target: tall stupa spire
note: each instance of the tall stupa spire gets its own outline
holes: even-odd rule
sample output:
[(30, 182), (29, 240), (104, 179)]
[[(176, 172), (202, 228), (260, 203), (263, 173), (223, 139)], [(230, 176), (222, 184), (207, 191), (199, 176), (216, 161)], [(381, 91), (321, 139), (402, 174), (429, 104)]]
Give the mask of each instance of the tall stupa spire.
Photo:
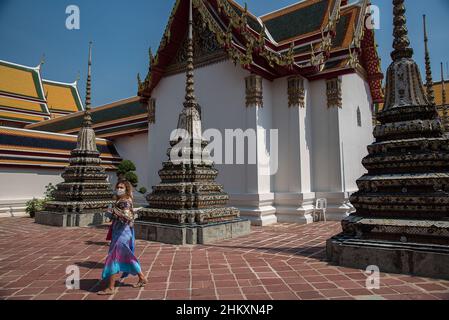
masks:
[(36, 216), (36, 223), (53, 225), (63, 227), (80, 227), (103, 224), (104, 220), (104, 213), (109, 204), (113, 203), (113, 195), (111, 187), (108, 181), (108, 176), (101, 164), (100, 153), (97, 148), (95, 132), (92, 127), (91, 110), (91, 77), (92, 55), (92, 41), (89, 45), (88, 72), (86, 87), (86, 94), (84, 120), (81, 128), (78, 134), (77, 147), (72, 150), (69, 165), (65, 169), (62, 175), (64, 182), (57, 185), (57, 189), (53, 195), (55, 200), (47, 203), (43, 211)]
[(88, 68), (88, 71), (86, 85), (85, 109), (84, 120), (83, 122), (83, 126), (89, 127), (92, 125), (91, 110), (91, 80), (92, 58), (92, 40), (89, 44)]
[(393, 30), (394, 39), (393, 46), (394, 50), (391, 55), (393, 61), (397, 61), (402, 58), (411, 58), (413, 55), (413, 50), (410, 46), (410, 41), (408, 37), (408, 30), (406, 24), (406, 19), (405, 15), (406, 9), (405, 10), (404, 0), (393, 0), (394, 10), (393, 12), (394, 16), (394, 32)]
[(85, 100), (86, 110), (89, 110), (90, 112), (91, 106), (91, 78), (92, 58), (92, 42), (93, 41), (89, 42), (89, 46), (88, 65), (88, 70), (86, 86), (86, 95)]
[[(207, 149), (208, 141), (202, 139), (201, 109), (196, 100), (194, 86), (193, 10), (193, 0), (185, 0), (180, 2), (184, 10), (188, 8), (187, 62), (186, 73), (186, 82), (184, 107), (178, 118), (177, 133), (170, 142), (170, 146), (167, 152), (169, 159), (163, 163), (163, 167), (159, 172), (161, 183), (153, 187), (153, 192), (147, 196), (149, 206), (139, 211), (139, 219), (135, 222), (136, 238), (147, 240), (180, 245), (189, 244), (203, 244), (250, 233), (250, 221), (240, 218), (240, 211), (236, 208), (226, 206), (230, 196), (224, 190), (223, 186), (215, 182), (218, 173)], [(186, 131), (189, 136), (185, 136)]]
[(426, 19), (426, 15), (423, 15), (424, 40), (425, 48), (425, 56), (426, 78), (426, 91), (428, 102), (433, 105), (435, 105), (435, 96), (434, 94), (433, 83), (431, 65), (429, 50), (428, 45), (428, 39), (427, 30)]
[(193, 33), (193, 0), (189, 0), (188, 32), (187, 45), (187, 54), (185, 98), (184, 107), (179, 117), (178, 124), (178, 129), (182, 129), (189, 133), (191, 140), (191, 145), (196, 141), (201, 143), (202, 139), (201, 109), (195, 97), (194, 78), (194, 56)]
[(187, 55), (187, 63), (186, 82), (186, 86), (185, 107), (193, 107), (197, 104), (195, 95), (194, 80), (194, 62), (193, 55), (194, 57), (193, 40), (193, 5), (192, 0), (189, 0), (189, 9), (188, 32)]

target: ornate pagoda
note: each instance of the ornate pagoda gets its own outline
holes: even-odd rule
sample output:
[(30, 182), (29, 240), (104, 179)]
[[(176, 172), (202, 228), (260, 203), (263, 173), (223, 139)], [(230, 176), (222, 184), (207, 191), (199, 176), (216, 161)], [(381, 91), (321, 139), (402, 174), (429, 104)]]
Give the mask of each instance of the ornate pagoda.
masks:
[(178, 121), (176, 138), (171, 140), (167, 153), (169, 160), (163, 163), (163, 168), (158, 172), (162, 183), (152, 188), (153, 192), (147, 196), (149, 207), (141, 209), (139, 213), (139, 219), (135, 222), (136, 237), (141, 239), (179, 245), (190, 244), (204, 244), (250, 233), (250, 221), (240, 218), (240, 211), (232, 207), (225, 207), (230, 197), (223, 191), (223, 187), (214, 181), (219, 173), (210, 159), (207, 149), (208, 142), (202, 139), (201, 109), (196, 100), (194, 89), (193, 30), (193, 6), (190, 0), (189, 19), (189, 30), (187, 52), (186, 92), (184, 106)]
[[(350, 198), (357, 211), (342, 222), (343, 232), (328, 241), (327, 246), (328, 259), (332, 262), (344, 266), (362, 268), (372, 265), (378, 266), (381, 272), (402, 273), (434, 277), (449, 278), (449, 140), (444, 137), (443, 125), (434, 103), (428, 99), (423, 87), (418, 67), (412, 58), (413, 52), (409, 42), (406, 24), (404, 0), (393, 0), (394, 10), (394, 50), (391, 55), (393, 61), (387, 71), (385, 108), (376, 116), (380, 123), (374, 130), (376, 142), (368, 147), (369, 155), (362, 161), (368, 173), (357, 181), (359, 191)], [(430, 83), (430, 68), (428, 74)]]
[(64, 182), (57, 185), (57, 190), (54, 191), (53, 196), (54, 200), (47, 203), (43, 211), (36, 214), (36, 223), (62, 227), (82, 227), (96, 225), (100, 225), (104, 223), (104, 213), (109, 205), (113, 203), (113, 193), (104, 169), (101, 165), (100, 153), (97, 148), (95, 132), (92, 127), (91, 108), (91, 85), (92, 45), (90, 42), (89, 52), (88, 73), (86, 89), (86, 108), (82, 127), (78, 135), (77, 147), (71, 152), (70, 165), (67, 167), (62, 175)]

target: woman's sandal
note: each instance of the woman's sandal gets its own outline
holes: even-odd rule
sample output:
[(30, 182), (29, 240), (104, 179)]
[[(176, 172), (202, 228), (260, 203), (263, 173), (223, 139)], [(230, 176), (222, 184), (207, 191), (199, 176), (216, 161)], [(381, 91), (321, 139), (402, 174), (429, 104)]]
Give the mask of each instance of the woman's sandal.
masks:
[(137, 284), (133, 285), (134, 288), (144, 288), (145, 286), (148, 282), (148, 280), (146, 279), (142, 280), (144, 281), (140, 280), (139, 281)]
[(112, 289), (108, 288), (108, 289), (101, 291), (97, 292), (97, 295), (103, 296), (114, 295), (117, 291), (117, 289)]

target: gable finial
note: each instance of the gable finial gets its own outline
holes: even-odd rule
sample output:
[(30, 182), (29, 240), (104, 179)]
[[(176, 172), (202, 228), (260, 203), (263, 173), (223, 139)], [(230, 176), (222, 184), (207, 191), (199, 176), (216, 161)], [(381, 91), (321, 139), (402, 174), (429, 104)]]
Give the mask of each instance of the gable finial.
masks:
[(424, 13), (423, 18), (424, 37), (425, 53), (425, 57), (426, 79), (426, 92), (428, 101), (431, 105), (435, 105), (435, 99), (433, 85), (430, 56), (429, 52), (428, 43), (427, 27), (426, 22), (426, 16)]
[(151, 46), (149, 48), (149, 69), (151, 70), (153, 65), (154, 59), (154, 57)]
[(44, 53), (41, 58), (39, 65), (39, 69), (40, 68), (45, 64), (45, 53)]

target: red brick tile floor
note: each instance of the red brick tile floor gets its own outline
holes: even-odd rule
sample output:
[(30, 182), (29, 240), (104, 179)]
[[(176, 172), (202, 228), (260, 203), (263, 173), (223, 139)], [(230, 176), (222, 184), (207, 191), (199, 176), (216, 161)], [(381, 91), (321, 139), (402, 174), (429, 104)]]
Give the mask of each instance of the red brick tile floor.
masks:
[[(95, 293), (105, 285), (99, 280), (108, 249), (108, 244), (105, 240), (108, 227), (62, 229), (38, 225), (31, 218), (0, 218), (0, 299), (67, 300), (124, 299), (148, 299), (205, 300), (209, 299), (230, 300), (290, 300), (313, 299), (365, 300), (400, 299), (415, 300), (430, 299), (449, 300), (449, 281), (430, 279), (405, 275), (381, 274), (379, 290), (366, 290), (366, 274), (361, 270), (332, 266), (325, 261), (325, 240), (341, 231), (340, 224), (335, 222), (319, 223), (308, 225), (280, 224), (267, 227), (253, 227), (251, 235), (210, 245), (175, 246), (137, 240), (136, 253), (150, 282), (145, 288), (135, 289), (130, 286), (137, 278), (127, 278), (119, 284), (117, 293), (113, 296), (103, 297)], [(66, 287), (66, 268), (72, 265), (80, 267), (80, 290), (71, 290)]]

